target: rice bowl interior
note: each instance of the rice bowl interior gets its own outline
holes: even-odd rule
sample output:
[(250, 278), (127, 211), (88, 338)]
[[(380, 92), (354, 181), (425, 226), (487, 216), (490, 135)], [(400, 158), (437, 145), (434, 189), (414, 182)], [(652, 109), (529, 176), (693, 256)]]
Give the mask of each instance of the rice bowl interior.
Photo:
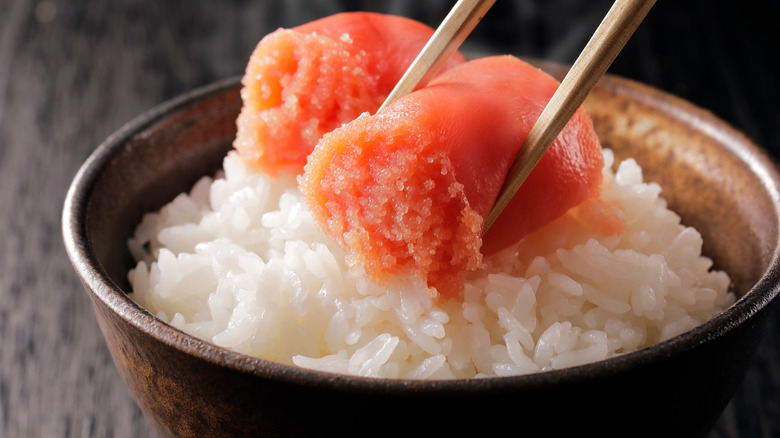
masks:
[(350, 265), (350, 257), (320, 232), (301, 197), (294, 174), (274, 179), (249, 169), (233, 152), (224, 159), (222, 173), (201, 179), (188, 193), (181, 194), (158, 212), (146, 214), (128, 245), (138, 264), (129, 274), (133, 299), (164, 321), (188, 333), (234, 351), (282, 363), (324, 371), (371, 377), (414, 379), (446, 379), (517, 375), (581, 365), (642, 349), (685, 332), (712, 318), (735, 301), (727, 274), (712, 269), (712, 260), (701, 255), (703, 241), (696, 229), (680, 224), (680, 217), (667, 207), (658, 184), (643, 181), (642, 170), (631, 158), (615, 164), (612, 151), (606, 148), (602, 199), (622, 208), (629, 228), (622, 236), (599, 236), (586, 208), (576, 208), (511, 248), (489, 258), (485, 269), (470, 274), (461, 299), (434, 299), (426, 285), (403, 277), (385, 286), (367, 281), (360, 268)]

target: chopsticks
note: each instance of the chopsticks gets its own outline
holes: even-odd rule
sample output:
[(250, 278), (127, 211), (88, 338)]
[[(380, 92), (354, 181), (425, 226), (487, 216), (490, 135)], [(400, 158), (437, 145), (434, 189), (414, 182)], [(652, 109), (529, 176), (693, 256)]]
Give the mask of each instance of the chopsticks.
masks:
[(401, 97), (410, 93), (419, 85), (424, 85), (436, 74), (484, 16), (496, 0), (459, 0), (448, 14), (391, 92), (382, 105), (379, 110), (391, 104)]
[[(616, 0), (565, 77), (527, 136), (509, 172), (502, 189), (492, 209), (487, 216), (483, 231), (483, 236), (500, 214), (558, 135), (614, 60), (654, 4), (656, 0)], [(424, 85), (436, 74), (484, 16), (496, 0), (459, 0), (408, 69), (379, 109), (381, 110), (412, 91), (419, 85)]]
[(483, 230), (483, 236), (495, 221), (563, 128), (583, 102), (592, 89), (603, 75), (654, 4), (656, 0), (617, 0), (610, 9), (590, 40), (565, 77), (529, 133), (509, 172), (503, 188), (487, 217)]

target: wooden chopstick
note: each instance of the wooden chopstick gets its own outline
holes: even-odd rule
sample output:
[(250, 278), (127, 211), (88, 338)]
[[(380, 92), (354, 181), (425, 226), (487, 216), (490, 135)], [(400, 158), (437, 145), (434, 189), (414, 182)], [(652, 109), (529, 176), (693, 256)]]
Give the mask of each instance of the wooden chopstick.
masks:
[(529, 133), (509, 172), (503, 188), (486, 219), (483, 231), (483, 235), (495, 221), (541, 158), (608, 68), (654, 4), (656, 0), (617, 0), (610, 9), (590, 40), (565, 77)]
[(410, 93), (419, 85), (424, 85), (436, 74), (484, 16), (496, 0), (459, 0), (448, 14), (391, 92), (382, 105), (379, 110), (381, 110), (398, 99)]

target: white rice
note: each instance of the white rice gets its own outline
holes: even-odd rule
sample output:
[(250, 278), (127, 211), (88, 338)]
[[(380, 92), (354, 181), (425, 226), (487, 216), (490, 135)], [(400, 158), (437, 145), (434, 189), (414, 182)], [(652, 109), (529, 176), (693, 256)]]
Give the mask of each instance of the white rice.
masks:
[(702, 238), (696, 230), (681, 225), (679, 217), (667, 208), (657, 184), (643, 182), (641, 168), (632, 160), (623, 161), (613, 173), (613, 154), (606, 149), (602, 199), (622, 206), (629, 226), (625, 235), (603, 238), (573, 233), (556, 234), (554, 244), (519, 246), (489, 258), (486, 269), (469, 276), (462, 300), (431, 299), (424, 285), (400, 278), (396, 284), (380, 286), (367, 281), (359, 268), (348, 266), (348, 256), (320, 232), (302, 200), (294, 175), (274, 179), (250, 171), (231, 153), (224, 160), (224, 174), (200, 180), (188, 194), (181, 194), (158, 212), (146, 215), (128, 245), (138, 264), (129, 274), (134, 300), (166, 322), (190, 334), (232, 350), (280, 362), (332, 372), (389, 378), (440, 379), (514, 375), (575, 366), (638, 350), (677, 335), (702, 323), (735, 302), (726, 273), (711, 270), (711, 261), (701, 255)]

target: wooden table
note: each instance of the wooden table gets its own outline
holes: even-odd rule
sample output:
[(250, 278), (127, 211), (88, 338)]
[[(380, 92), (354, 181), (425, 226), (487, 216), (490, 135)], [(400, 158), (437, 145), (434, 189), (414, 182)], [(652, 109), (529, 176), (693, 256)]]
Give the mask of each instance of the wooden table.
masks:
[[(113, 366), (89, 304), (65, 254), (61, 240), (60, 217), (65, 192), (78, 167), (103, 139), (137, 114), (180, 93), (216, 80), (241, 74), (252, 48), (265, 33), (349, 8), (375, 9), (411, 16), (436, 26), (452, 5), (452, 1), (257, 1), (57, 0), (1, 0), (0, 5), (0, 283), (0, 437), (146, 437), (152, 432)], [(776, 157), (780, 152), (780, 118), (777, 70), (772, 67), (778, 54), (780, 7), (776, 2), (726, 2), (702, 0), (659, 2), (612, 67), (611, 72), (654, 85), (705, 107), (742, 130)], [(541, 0), (499, 1), (468, 41), (467, 48), (572, 62), (612, 2), (608, 1)], [(776, 311), (743, 385), (712, 432), (713, 437), (780, 437), (780, 315)]]

